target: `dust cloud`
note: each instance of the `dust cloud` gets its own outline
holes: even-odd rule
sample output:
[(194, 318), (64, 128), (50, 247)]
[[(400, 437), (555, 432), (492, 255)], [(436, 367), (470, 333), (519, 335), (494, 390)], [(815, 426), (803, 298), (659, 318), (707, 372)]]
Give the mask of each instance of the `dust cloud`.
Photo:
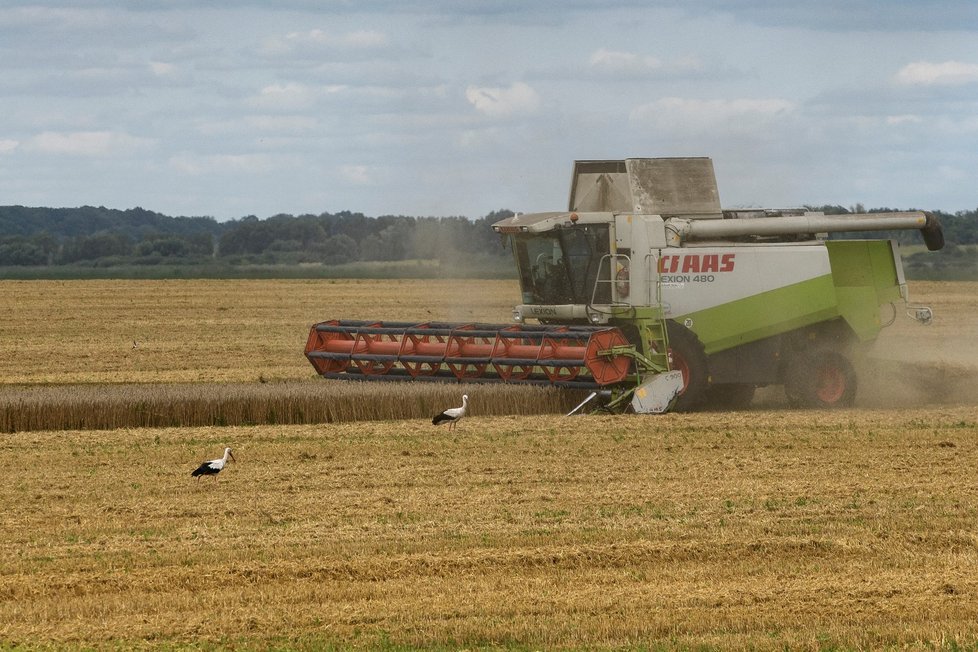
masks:
[(885, 328), (862, 360), (856, 362), (856, 371), (859, 378), (856, 405), (870, 407), (920, 407), (938, 405), (978, 405), (978, 283), (952, 282), (921, 282), (910, 284), (911, 296), (918, 303), (931, 306), (935, 315), (931, 324), (923, 325), (908, 317), (898, 309), (893, 324)]
[[(897, 307), (892, 323), (884, 328), (875, 342), (853, 361), (858, 380), (855, 406), (870, 408), (911, 408), (946, 405), (978, 405), (978, 282), (911, 282), (910, 289), (913, 305), (927, 305), (933, 309), (933, 321), (928, 325), (923, 325), (908, 317), (902, 307)], [(774, 406), (786, 404), (781, 387), (759, 389), (754, 406)]]
[(856, 370), (860, 380), (856, 401), (856, 406), (889, 408), (906, 407), (922, 407), (940, 405), (978, 405), (978, 361), (973, 360), (966, 364), (958, 362), (935, 361), (931, 363), (871, 359), (858, 366)]
[[(978, 407), (978, 359), (950, 361), (938, 359), (928, 362), (867, 357), (853, 364), (858, 379), (855, 407), (888, 409), (933, 407), (943, 405), (973, 405)], [(783, 407), (788, 405), (782, 386), (758, 388), (752, 406), (757, 407)]]

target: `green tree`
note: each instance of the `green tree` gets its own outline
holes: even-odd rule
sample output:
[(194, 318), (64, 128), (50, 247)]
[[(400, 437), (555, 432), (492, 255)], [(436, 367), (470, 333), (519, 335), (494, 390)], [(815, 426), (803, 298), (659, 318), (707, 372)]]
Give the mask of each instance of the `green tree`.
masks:
[(29, 239), (17, 236), (0, 239), (0, 266), (34, 266), (47, 264), (47, 256), (43, 249)]
[(346, 235), (340, 234), (330, 237), (321, 243), (317, 243), (314, 250), (319, 260), (323, 263), (328, 265), (350, 263), (358, 260), (360, 254), (358, 245), (353, 239)]
[(62, 251), (62, 262), (74, 262), (90, 260), (112, 256), (124, 256), (130, 254), (132, 250), (132, 244), (127, 236), (117, 233), (100, 233), (89, 236), (80, 236), (70, 239), (65, 245)]

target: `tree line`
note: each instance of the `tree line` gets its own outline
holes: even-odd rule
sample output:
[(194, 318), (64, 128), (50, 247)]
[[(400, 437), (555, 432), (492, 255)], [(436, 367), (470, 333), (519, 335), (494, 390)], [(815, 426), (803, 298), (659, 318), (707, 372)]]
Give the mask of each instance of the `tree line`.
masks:
[(454, 263), (485, 258), (505, 258), (509, 255), (490, 225), (514, 214), (508, 210), (497, 210), (475, 221), (462, 217), (367, 216), (349, 211), (295, 216), (282, 213), (262, 220), (253, 215), (221, 223), (209, 217), (170, 217), (139, 208), (123, 211), (104, 208), (53, 209), (12, 206), (0, 207), (0, 266), (193, 264), (214, 260), (229, 264), (308, 264), (334, 265), (354, 262), (422, 260)]
[[(490, 226), (514, 213), (502, 208), (474, 221), (463, 217), (414, 217), (399, 215), (369, 217), (357, 212), (294, 215), (282, 214), (262, 219), (252, 215), (220, 223), (212, 217), (172, 217), (139, 208), (120, 210), (97, 207), (65, 208), (0, 207), (0, 267), (63, 266), (91, 267), (216, 264), (228, 266), (257, 265), (332, 265), (376, 261), (435, 261), (455, 267), (487, 266), (509, 269), (509, 253)], [(978, 209), (953, 213), (936, 212), (944, 227), (947, 246), (942, 253), (907, 256), (907, 268), (917, 276), (941, 276), (944, 266), (961, 267), (974, 259), (970, 245), (978, 244)], [(919, 244), (920, 236), (913, 230), (873, 233), (837, 234), (833, 237), (879, 237), (895, 239), (903, 244)], [(805, 207), (831, 214), (890, 211), (896, 209), (828, 205)]]

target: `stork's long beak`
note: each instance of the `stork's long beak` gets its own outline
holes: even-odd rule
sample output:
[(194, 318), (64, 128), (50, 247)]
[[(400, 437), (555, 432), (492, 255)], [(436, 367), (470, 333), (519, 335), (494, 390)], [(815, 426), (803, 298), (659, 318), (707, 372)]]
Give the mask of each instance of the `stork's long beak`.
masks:
[(236, 462), (236, 460), (233, 454), (233, 452), (229, 452), (229, 456), (230, 460)]

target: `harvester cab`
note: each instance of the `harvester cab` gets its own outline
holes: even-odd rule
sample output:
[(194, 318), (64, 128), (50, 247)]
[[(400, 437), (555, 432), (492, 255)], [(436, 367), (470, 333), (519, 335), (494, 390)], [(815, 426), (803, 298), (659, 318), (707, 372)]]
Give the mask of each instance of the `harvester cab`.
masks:
[[(919, 229), (929, 250), (943, 247), (943, 233), (935, 216), (922, 212), (831, 215), (803, 210), (722, 210), (710, 158), (662, 158), (575, 162), (568, 211), (517, 215), (494, 224), (494, 231), (509, 236), (519, 275), (522, 303), (514, 307), (514, 322), (536, 320), (545, 325), (606, 325), (619, 329), (634, 349), (634, 367), (640, 384), (662, 374), (662, 367), (682, 373), (682, 385), (671, 408), (692, 409), (705, 405), (729, 407), (748, 405), (757, 387), (782, 384), (792, 405), (830, 407), (852, 405), (857, 381), (851, 358), (883, 328), (881, 307), (909, 299), (898, 247), (890, 240), (832, 240), (831, 233), (904, 229)], [(913, 306), (909, 312), (922, 321), (930, 321), (930, 308)]]

